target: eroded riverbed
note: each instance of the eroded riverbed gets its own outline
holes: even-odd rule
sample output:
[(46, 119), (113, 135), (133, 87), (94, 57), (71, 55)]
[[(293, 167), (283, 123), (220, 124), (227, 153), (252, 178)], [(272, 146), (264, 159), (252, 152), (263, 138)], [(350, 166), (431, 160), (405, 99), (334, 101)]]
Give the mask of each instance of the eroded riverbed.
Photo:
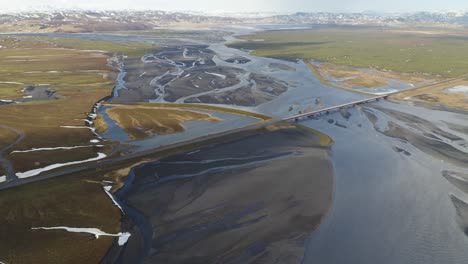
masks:
[(127, 246), (118, 258), (124, 262), (143, 256), (144, 263), (215, 263), (244, 263), (252, 261), (259, 263), (270, 263), (277, 261), (284, 263), (299, 263), (304, 253), (304, 244), (309, 235), (319, 224), (325, 216), (331, 203), (333, 188), (332, 166), (328, 158), (328, 147), (320, 145), (317, 136), (305, 130), (293, 128), (285, 128), (279, 130), (263, 132), (237, 140), (204, 148), (197, 151), (167, 158), (157, 162), (149, 163), (134, 168), (132, 175), (133, 180), (118, 196), (129, 207), (140, 212), (138, 216), (144, 216), (145, 222), (133, 221), (138, 224), (131, 229), (136, 235), (131, 236)]

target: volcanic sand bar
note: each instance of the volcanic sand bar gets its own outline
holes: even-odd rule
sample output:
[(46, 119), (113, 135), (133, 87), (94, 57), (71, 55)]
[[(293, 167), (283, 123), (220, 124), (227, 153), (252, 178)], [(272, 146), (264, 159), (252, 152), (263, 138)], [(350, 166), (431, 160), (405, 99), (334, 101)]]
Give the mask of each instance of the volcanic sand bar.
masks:
[[(332, 166), (328, 158), (327, 147), (320, 145), (318, 136), (290, 126), (282, 127), (275, 126), (244, 137), (181, 154), (141, 165), (133, 169), (133, 177), (122, 193), (117, 193), (118, 197), (147, 217), (143, 226), (151, 225), (153, 230), (135, 225), (127, 245), (119, 259), (125, 261), (146, 255), (148, 249), (157, 253), (147, 257), (147, 262), (185, 263), (196, 256), (204, 262), (218, 258), (223, 264), (242, 256), (246, 261), (256, 259), (258, 263), (271, 263), (273, 259), (291, 258), (292, 263), (299, 263), (303, 254), (304, 240), (317, 228), (331, 205), (333, 187)], [(138, 234), (153, 240), (147, 246)], [(259, 249), (250, 252), (251, 246)], [(246, 238), (239, 241), (240, 237)]]

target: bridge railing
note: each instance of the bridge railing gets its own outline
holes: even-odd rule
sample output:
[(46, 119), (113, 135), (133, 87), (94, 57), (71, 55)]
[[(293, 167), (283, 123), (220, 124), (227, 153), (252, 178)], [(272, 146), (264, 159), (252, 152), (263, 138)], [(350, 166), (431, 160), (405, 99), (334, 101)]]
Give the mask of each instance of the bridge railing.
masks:
[(317, 110), (288, 117), (284, 118), (283, 121), (291, 121), (293, 120), (298, 121), (298, 119), (304, 118), (311, 117), (324, 113), (330, 112), (352, 106), (368, 103), (381, 100), (382, 99), (388, 99), (388, 95), (381, 95), (383, 96), (379, 96), (371, 98), (355, 101), (348, 103), (335, 106)]

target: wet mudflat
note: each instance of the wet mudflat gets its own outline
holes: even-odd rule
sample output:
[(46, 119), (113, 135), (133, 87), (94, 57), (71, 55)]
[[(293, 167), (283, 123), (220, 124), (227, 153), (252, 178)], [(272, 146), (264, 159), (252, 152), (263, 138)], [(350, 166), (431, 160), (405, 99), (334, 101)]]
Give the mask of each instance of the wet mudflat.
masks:
[[(133, 229), (136, 234), (130, 238), (129, 243), (120, 256), (121, 261), (144, 255), (144, 263), (247, 263), (251, 261), (258, 263), (300, 263), (304, 253), (304, 244), (310, 234), (319, 224), (327, 213), (332, 199), (333, 185), (332, 168), (328, 158), (328, 147), (320, 146), (317, 137), (309, 132), (293, 128), (287, 128), (274, 131), (264, 132), (231, 142), (209, 147), (193, 152), (175, 156), (134, 168), (133, 182), (120, 196), (126, 205), (140, 212), (145, 218), (145, 224), (138, 225)], [(149, 246), (143, 239), (150, 235)]]
[(303, 263), (466, 263), (468, 259), (468, 238), (466, 234), (468, 223), (468, 194), (466, 189), (468, 166), (468, 151), (467, 114), (459, 111), (452, 112), (440, 109), (429, 109), (404, 103), (383, 102), (350, 111), (345, 115), (338, 113), (331, 114), (328, 118), (307, 121), (305, 125), (329, 134), (335, 141), (332, 151), (332, 158), (336, 174), (336, 190), (330, 214), (316, 232), (309, 239)]

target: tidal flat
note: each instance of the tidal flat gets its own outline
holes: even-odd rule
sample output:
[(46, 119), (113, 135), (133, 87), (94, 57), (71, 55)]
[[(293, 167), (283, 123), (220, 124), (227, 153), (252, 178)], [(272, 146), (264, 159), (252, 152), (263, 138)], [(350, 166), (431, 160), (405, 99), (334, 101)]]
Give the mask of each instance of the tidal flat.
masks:
[(131, 179), (117, 196), (129, 210), (129, 218), (134, 221), (130, 226), (131, 236), (127, 247), (123, 249), (118, 258), (123, 263), (141, 257), (144, 263), (244, 263), (252, 261), (256, 263), (298, 263), (303, 258), (305, 242), (310, 233), (316, 229), (327, 213), (331, 204), (333, 191), (333, 170), (329, 158), (329, 146), (320, 145), (320, 138), (306, 130), (290, 127), (259, 133), (230, 142), (209, 146), (196, 151), (165, 158), (158, 161), (140, 165), (131, 171)]

